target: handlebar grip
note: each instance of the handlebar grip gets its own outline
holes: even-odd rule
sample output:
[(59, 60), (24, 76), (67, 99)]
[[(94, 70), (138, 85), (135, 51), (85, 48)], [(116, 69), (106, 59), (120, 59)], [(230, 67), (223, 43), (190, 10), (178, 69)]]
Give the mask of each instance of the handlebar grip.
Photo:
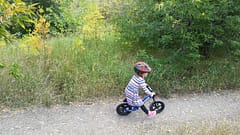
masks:
[(147, 87), (149, 91), (153, 92), (153, 91), (150, 87), (149, 85), (145, 86)]

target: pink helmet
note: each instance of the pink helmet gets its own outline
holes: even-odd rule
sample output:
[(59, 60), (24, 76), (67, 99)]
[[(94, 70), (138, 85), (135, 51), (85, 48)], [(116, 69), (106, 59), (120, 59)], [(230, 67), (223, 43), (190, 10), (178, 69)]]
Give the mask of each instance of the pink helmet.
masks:
[(139, 75), (144, 74), (142, 73), (147, 73), (151, 72), (151, 68), (150, 67), (147, 63), (143, 62), (136, 62), (134, 65), (134, 71)]

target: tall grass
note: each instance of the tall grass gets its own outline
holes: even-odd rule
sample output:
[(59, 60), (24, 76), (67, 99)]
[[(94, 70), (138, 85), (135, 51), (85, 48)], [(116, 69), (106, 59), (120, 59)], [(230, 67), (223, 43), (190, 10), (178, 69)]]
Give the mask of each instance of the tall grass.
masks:
[[(78, 44), (75, 42), (79, 42), (79, 37), (71, 37), (72, 43), (69, 43), (65, 41), (56, 41), (55, 39), (51, 41), (54, 48), (52, 54), (52, 58), (57, 64), (58, 62), (59, 67), (55, 67), (56, 70), (51, 74), (57, 78), (54, 80), (58, 88), (58, 92), (61, 92), (61, 90), (65, 90), (74, 89), (74, 93), (70, 96), (76, 97), (75, 96), (83, 97), (100, 96), (109, 96), (115, 94), (119, 92), (119, 84), (122, 84), (122, 82), (116, 82), (116, 77), (113, 76), (121, 76), (120, 72), (124, 72), (125, 68), (121, 68), (120, 56), (117, 51), (116, 47), (114, 43), (114, 37), (109, 37), (105, 40), (83, 41), (87, 44)], [(50, 67), (54, 67), (54, 64)], [(62, 40), (67, 40), (63, 38)]]
[[(162, 95), (167, 96), (176, 92), (180, 93), (191, 92), (204, 92), (214, 90), (236, 88), (240, 88), (240, 63), (237, 61), (232, 61), (227, 59), (214, 59), (203, 61), (198, 65), (194, 65), (194, 68), (185, 70), (184, 72), (174, 72), (176, 68), (172, 71), (172, 65), (163, 62), (164, 60), (155, 58), (143, 51), (139, 51), (133, 50), (119, 43), (119, 37), (112, 26), (103, 21), (103, 17), (101, 13), (94, 4), (90, 4), (88, 13), (83, 15), (83, 30), (80, 35), (75, 34), (51, 38), (43, 40), (40, 33), (37, 38), (33, 36), (17, 41), (12, 45), (3, 45), (6, 43), (0, 42), (0, 105), (17, 107), (20, 106), (28, 106), (34, 104), (43, 104), (48, 106), (52, 104), (60, 103), (68, 104), (69, 102), (85, 100), (95, 98), (102, 98), (110, 96), (114, 96), (123, 95), (125, 85), (127, 84), (133, 73), (132, 66), (135, 61), (145, 61), (152, 67), (153, 71), (146, 80), (154, 90)], [(45, 52), (44, 48), (38, 53), (35, 47), (48, 46), (50, 49), (50, 53)], [(19, 45), (23, 44), (28, 47), (24, 49)], [(35, 53), (30, 52), (35, 48)]]
[[(30, 52), (22, 50), (18, 45), (4, 46), (0, 46), (1, 63), (5, 63), (5, 67), (0, 69), (0, 101), (1, 105), (18, 107), (19, 106), (28, 106), (34, 104), (43, 104), (48, 106), (52, 104), (61, 103), (68, 104), (69, 102), (87, 100), (95, 97), (102, 98), (108, 96), (114, 96), (123, 95), (123, 90), (133, 73), (132, 68), (133, 63), (137, 60), (143, 60), (149, 63), (153, 67), (153, 72), (146, 78), (148, 83), (158, 92), (162, 95), (167, 96), (172, 93), (204, 92), (222, 89), (234, 89), (239, 88), (240, 81), (239, 76), (240, 76), (239, 69), (240, 64), (236, 62), (224, 60), (218, 61), (211, 60), (202, 62), (199, 66), (190, 72), (181, 75), (169, 73), (161, 62), (146, 55), (142, 56), (124, 53), (120, 51), (118, 43), (115, 35), (107, 34), (102, 40), (85, 40), (77, 35), (73, 35), (66, 37), (51, 38), (45, 42), (51, 46), (51, 54), (34, 55)], [(17, 77), (9, 74), (15, 62), (20, 66), (15, 69), (21, 76)]]
[[(186, 124), (188, 123), (182, 123), (178, 125), (174, 124), (176, 125), (174, 127), (170, 126), (163, 125), (158, 128), (152, 129), (153, 130), (141, 131), (140, 128), (137, 132), (137, 134), (142, 134), (144, 131), (144, 134), (149, 135), (155, 135), (159, 134), (170, 135), (236, 135), (240, 134), (240, 130), (239, 121), (228, 121), (224, 120), (226, 121), (216, 121), (218, 122), (205, 121), (201, 123), (197, 122), (197, 123)], [(141, 129), (143, 129), (142, 126)], [(141, 133), (138, 133), (139, 132)]]
[[(132, 66), (136, 60), (142, 60), (148, 62), (154, 71), (146, 78), (148, 83), (159, 93), (165, 97), (172, 93), (204, 92), (209, 91), (223, 89), (234, 89), (240, 87), (240, 73), (239, 71), (240, 63), (226, 60), (215, 60), (203, 61), (195, 68), (188, 72), (180, 74), (176, 74), (168, 71), (168, 65), (164, 65), (159, 60), (147, 55), (142, 52), (143, 55), (135, 54), (123, 49), (123, 47), (118, 44), (116, 35), (108, 33), (104, 35), (104, 38), (91, 40), (82, 38), (78, 35), (71, 35), (48, 39), (44, 42), (51, 47), (51, 53), (47, 54), (34, 55), (30, 52), (21, 49), (18, 45), (0, 46), (1, 63), (5, 63), (5, 67), (0, 68), (0, 104), (6, 106), (18, 107), (19, 106), (28, 106), (34, 104), (43, 104), (47, 106), (58, 103), (65, 104), (76, 101), (82, 101), (90, 99), (116, 96), (123, 95), (125, 85), (126, 85), (133, 73)], [(13, 69), (19, 77), (8, 73)], [(14, 62), (18, 67), (13, 68)]]
[(191, 71), (186, 71), (185, 73), (181, 74), (176, 74), (172, 75), (172, 77), (161, 78), (160, 82), (161, 88), (166, 90), (170, 93), (185, 93), (200, 92), (200, 93), (213, 91), (217, 90), (222, 90), (235, 89), (240, 87), (240, 82), (239, 75), (240, 77), (240, 72), (237, 67), (240, 67), (240, 63), (233, 62), (224, 60), (216, 61), (212, 60), (214, 61), (208, 60), (210, 61), (204, 61), (197, 66), (199, 67), (197, 67)]
[[(165, 128), (161, 130), (162, 134), (173, 135), (196, 135), (194, 134), (199, 135), (236, 135), (240, 133), (239, 121), (229, 121), (223, 120), (225, 121), (219, 121), (215, 122), (209, 121), (205, 121), (201, 123), (187, 124), (180, 124), (179, 126), (172, 128), (174, 127), (163, 127)], [(154, 130), (150, 133), (153, 134), (157, 134), (160, 132), (158, 131), (154, 131)]]
[[(118, 51), (115, 36), (107, 34), (103, 40), (85, 40), (76, 35), (67, 37), (60, 37), (47, 40), (46, 42), (51, 48), (51, 54), (32, 55), (30, 52), (26, 52), (15, 46), (4, 46), (0, 48), (2, 62), (7, 63), (8, 66), (1, 69), (0, 88), (1, 93), (0, 98), (1, 104), (9, 106), (27, 106), (31, 104), (41, 104), (50, 105), (56, 103), (67, 103), (79, 100), (85, 100), (89, 98), (98, 97), (116, 96), (122, 93), (126, 80), (132, 72), (129, 68), (131, 69), (131, 64), (127, 64), (123, 61), (121, 61), (121, 52)], [(15, 78), (8, 73), (12, 62), (18, 63), (19, 67), (19, 71), (24, 76), (17, 78)]]
[(158, 58), (154, 57), (148, 53), (148, 54), (144, 51), (139, 51), (136, 59), (145, 61), (149, 63), (153, 68), (153, 72), (148, 76), (147, 80), (157, 91), (164, 96), (168, 96), (173, 93), (177, 93), (181, 94), (185, 93), (200, 92), (200, 93), (213, 91), (218, 90), (238, 89), (240, 86), (240, 69), (239, 71), (240, 63), (237, 61), (232, 60), (226, 56), (227, 57), (221, 58), (211, 58), (206, 60), (202, 60), (199, 64), (195, 65), (189, 66), (191, 68), (179, 71), (172, 65), (164, 62), (165, 58)]

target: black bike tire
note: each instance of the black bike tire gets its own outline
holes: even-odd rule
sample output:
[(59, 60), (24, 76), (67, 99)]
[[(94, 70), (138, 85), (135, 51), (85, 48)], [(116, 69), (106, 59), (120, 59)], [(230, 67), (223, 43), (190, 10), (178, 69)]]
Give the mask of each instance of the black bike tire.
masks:
[(132, 112), (123, 111), (127, 109), (126, 108), (132, 109), (131, 108), (131, 106), (127, 103), (123, 103), (119, 104), (116, 108), (116, 112), (120, 115), (124, 116), (129, 114)]
[(156, 111), (158, 113), (162, 112), (165, 108), (165, 106), (164, 102), (160, 101), (156, 101), (152, 103), (151, 103), (150, 107), (150, 111)]

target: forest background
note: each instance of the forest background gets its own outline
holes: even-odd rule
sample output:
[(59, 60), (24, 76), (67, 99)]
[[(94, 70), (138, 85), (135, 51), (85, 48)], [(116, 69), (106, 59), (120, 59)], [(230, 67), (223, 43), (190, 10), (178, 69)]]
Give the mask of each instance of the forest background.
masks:
[(163, 0), (86, 0), (0, 0), (0, 99), (0, 106), (15, 107), (23, 107), (33, 105), (67, 104), (77, 101), (85, 101), (90, 99), (122, 96), (126, 85), (133, 74), (133, 64), (137, 61), (145, 61), (152, 67), (153, 71), (146, 80), (154, 90), (162, 96), (167, 97), (174, 93), (181, 94), (199, 92), (205, 92), (222, 90), (239, 89), (240, 85), (240, 37), (240, 1), (236, 0)]

